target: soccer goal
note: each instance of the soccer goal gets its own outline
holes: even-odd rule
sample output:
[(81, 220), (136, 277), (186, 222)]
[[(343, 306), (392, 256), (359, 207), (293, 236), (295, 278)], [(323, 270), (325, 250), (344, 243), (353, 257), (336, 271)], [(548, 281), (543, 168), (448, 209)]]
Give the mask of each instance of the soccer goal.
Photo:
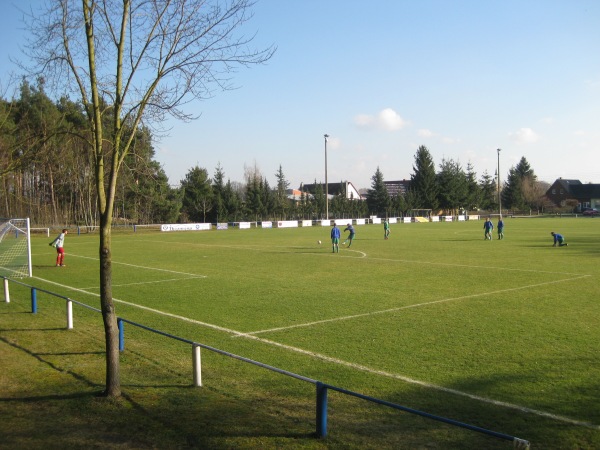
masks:
[(16, 218), (6, 219), (0, 218), (0, 275), (8, 277), (14, 277), (19, 278), (32, 276), (31, 250), (30, 239), (30, 223), (29, 218), (20, 219)]

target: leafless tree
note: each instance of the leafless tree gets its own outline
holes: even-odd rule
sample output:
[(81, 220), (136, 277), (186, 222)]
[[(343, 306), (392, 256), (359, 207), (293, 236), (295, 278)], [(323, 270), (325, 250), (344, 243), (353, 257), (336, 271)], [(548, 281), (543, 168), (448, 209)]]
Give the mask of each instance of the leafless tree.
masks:
[(545, 194), (549, 187), (548, 183), (543, 181), (539, 181), (533, 177), (527, 176), (522, 179), (521, 189), (524, 201), (530, 208), (535, 208), (538, 212), (543, 209), (546, 204), (545, 201)]
[(216, 90), (232, 88), (231, 77), (237, 68), (266, 63), (272, 56), (276, 48), (251, 49), (255, 35), (245, 36), (243, 27), (252, 16), (253, 0), (54, 0), (47, 3), (47, 9), (29, 15), (28, 23), (31, 34), (27, 52), (39, 74), (43, 74), (52, 88), (78, 97), (85, 109), (89, 132), (87, 151), (92, 152), (100, 220), (100, 293), (106, 345), (106, 396), (115, 397), (121, 395), (117, 319), (112, 293), (111, 225), (119, 170), (132, 144), (135, 133), (126, 133), (143, 125), (159, 124), (169, 115), (182, 120), (194, 119), (183, 108), (189, 101), (211, 98)]

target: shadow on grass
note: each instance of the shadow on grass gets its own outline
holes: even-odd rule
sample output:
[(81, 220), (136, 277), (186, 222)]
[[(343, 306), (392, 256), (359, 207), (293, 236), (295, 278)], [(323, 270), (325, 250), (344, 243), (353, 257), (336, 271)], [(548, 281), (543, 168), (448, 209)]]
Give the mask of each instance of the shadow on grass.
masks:
[[(0, 336), (0, 341), (1, 341), (14, 348), (28, 355), (49, 367), (61, 373), (67, 374), (79, 381), (91, 387), (99, 387), (98, 384), (93, 382), (85, 377), (74, 371), (61, 368), (57, 366), (53, 363), (46, 360), (42, 356), (56, 355), (54, 353), (50, 353), (40, 354), (34, 352), (16, 343), (8, 341), (8, 340)], [(94, 354), (98, 352), (93, 352), (90, 354)], [(86, 352), (81, 354), (87, 354)]]
[(73, 356), (94, 355), (104, 355), (107, 353), (103, 351), (96, 351), (94, 352), (60, 352), (36, 353), (37, 356)]
[[(18, 448), (26, 443), (32, 448), (59, 447), (84, 448), (102, 443), (102, 448), (122, 448), (123, 444), (128, 448), (230, 448), (237, 447), (256, 448), (269, 447), (273, 440), (286, 443), (308, 439), (313, 442), (312, 426), (306, 426), (306, 422), (281, 411), (277, 404), (275, 417), (269, 402), (257, 409), (257, 403), (249, 399), (241, 399), (235, 394), (208, 387), (200, 389), (192, 385), (145, 383), (121, 384), (124, 391), (118, 399), (103, 396), (103, 385), (93, 382), (81, 372), (49, 360), (47, 356), (63, 356), (100, 355), (105, 352), (51, 352), (39, 353), (1, 336), (0, 342), (36, 360), (42, 372), (48, 368), (72, 379), (70, 383), (49, 384), (45, 375), (38, 379), (38, 370), (28, 371), (28, 377), (19, 377), (10, 383), (21, 385), (21, 393), (12, 398), (0, 396), (0, 403), (12, 411), (10, 420), (0, 426), (6, 448)], [(281, 427), (282, 414), (293, 422), (291, 426)], [(31, 360), (22, 364), (36, 366)], [(21, 419), (36, 416), (34, 421)], [(58, 393), (42, 393), (50, 389)]]
[(25, 332), (44, 331), (62, 331), (66, 329), (63, 327), (58, 327), (56, 328), (4, 328), (0, 329), (0, 332)]
[(62, 394), (48, 395), (44, 395), (27, 397), (23, 396), (10, 398), (0, 397), (0, 402), (19, 402), (28, 403), (48, 401), (57, 400), (64, 400), (79, 399), (88, 397), (92, 397), (96, 394), (92, 392), (80, 392), (78, 393)]

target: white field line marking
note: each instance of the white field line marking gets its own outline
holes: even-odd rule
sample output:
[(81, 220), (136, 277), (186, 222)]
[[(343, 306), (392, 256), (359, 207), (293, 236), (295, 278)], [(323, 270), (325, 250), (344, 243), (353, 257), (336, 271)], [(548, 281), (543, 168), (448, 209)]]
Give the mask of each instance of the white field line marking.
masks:
[(243, 332), (242, 337), (252, 338), (261, 342), (313, 357), (328, 362), (344, 366), (364, 372), (399, 380), (410, 384), (414, 384), (426, 388), (436, 390), (472, 399), (480, 402), (515, 410), (583, 427), (596, 429), (600, 429), (600, 426), (589, 422), (581, 421), (567, 417), (507, 402), (492, 399), (485, 397), (430, 383), (425, 382), (398, 374), (388, 372), (349, 362), (317, 353), (305, 350), (266, 339), (248, 335)]
[[(401, 375), (375, 369), (299, 348), (234, 330), (162, 311), (114, 298), (113, 301), (168, 317), (203, 326), (237, 336), (246, 338), (325, 361), (376, 375), (399, 380), (407, 383), (472, 399), (480, 402), (515, 410), (575, 425), (589, 428), (600, 429), (600, 426), (588, 422), (580, 421), (564, 416), (558, 415), (510, 403), (484, 397), (430, 383), (425, 382)], [(41, 278), (33, 277), (39, 280), (99, 298), (99, 294), (92, 293)]]
[[(358, 253), (363, 256), (360, 257), (362, 258), (366, 258), (367, 256), (367, 254), (361, 251), (355, 250), (351, 250), (347, 248), (346, 247), (346, 251)], [(343, 256), (345, 255), (340, 255)]]
[(254, 335), (297, 328), (304, 327), (309, 327), (315, 325), (358, 318), (387, 313), (396, 312), (402, 310), (426, 306), (448, 302), (468, 299), (493, 295), (520, 290), (523, 290), (537, 287), (590, 277), (592, 275), (582, 275), (573, 278), (557, 280), (518, 287), (467, 295), (465, 296), (455, 297), (426, 302), (383, 310), (333, 318), (300, 324), (293, 325), (244, 333), (246, 335)]
[[(397, 262), (409, 264), (435, 265), (440, 266), (456, 267), (478, 269), (486, 269), (507, 271), (536, 273), (560, 275), (581, 276), (579, 273), (550, 271), (530, 269), (500, 267), (496, 266), (487, 266), (463, 264), (413, 260), (403, 259), (387, 258), (371, 257), (362, 251), (354, 250), (349, 250), (361, 254), (360, 258), (354, 256), (339, 254), (335, 256), (340, 258), (361, 259), (366, 259), (376, 261), (380, 261)], [(212, 247), (227, 248), (239, 250), (246, 250), (260, 252), (266, 252), (273, 248), (292, 248), (305, 249), (309, 247), (272, 246), (267, 249), (250, 245), (214, 245), (201, 243), (193, 244), (193, 245), (205, 247)], [(315, 256), (324, 256), (329, 257), (332, 252), (301, 253), (298, 255)], [(172, 242), (164, 241), (152, 241), (159, 242), (173, 244)], [(279, 252), (282, 253), (290, 253), (295, 254), (295, 252)]]
[(455, 267), (478, 269), (486, 268), (487, 269), (508, 271), (536, 273), (560, 275), (582, 276), (582, 274), (567, 272), (559, 272), (529, 269), (512, 268), (488, 266), (484, 266), (463, 264), (452, 263), (436, 262), (420, 261), (399, 259), (387, 258), (370, 257), (367, 259), (372, 260), (383, 261), (398, 262), (414, 264), (433, 265)]
[[(237, 335), (243, 333), (216, 325), (199, 321), (178, 315), (169, 313), (148, 307), (112, 297), (114, 302), (123, 304), (134, 307), (168, 317), (203, 326), (213, 329)], [(35, 276), (33, 278), (80, 293), (90, 295), (94, 297), (100, 298), (100, 294), (73, 287)]]
[[(207, 278), (204, 276), (195, 276), (197, 277), (176, 278), (161, 280), (152, 281), (138, 282), (119, 284), (112, 284), (112, 287), (120, 287), (138, 285), (151, 284), (158, 283), (183, 281), (184, 280), (198, 279)], [(98, 285), (91, 287), (83, 287), (78, 289), (85, 290), (99, 289)]]
[[(192, 278), (207, 278), (206, 275), (193, 274), (189, 273), (176, 271), (160, 268), (150, 267), (120, 262), (112, 261), (112, 264), (124, 265), (125, 266), (137, 268), (164, 272), (182, 275), (185, 275)], [(95, 261), (99, 261), (98, 258), (83, 256), (70, 253), (69, 252), (69, 256), (78, 257), (78, 258), (94, 260)]]

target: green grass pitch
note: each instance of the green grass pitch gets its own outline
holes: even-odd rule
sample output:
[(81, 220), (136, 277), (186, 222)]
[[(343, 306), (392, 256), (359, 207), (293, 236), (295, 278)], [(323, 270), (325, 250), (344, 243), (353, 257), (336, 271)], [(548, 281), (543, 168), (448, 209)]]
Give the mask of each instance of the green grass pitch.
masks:
[[(350, 248), (341, 244), (339, 253), (332, 253), (328, 228), (318, 226), (295, 229), (233, 229), (216, 231), (113, 233), (113, 294), (119, 316), (299, 374), (396, 403), (530, 440), (535, 448), (600, 448), (600, 273), (600, 220), (585, 218), (505, 218), (504, 240), (484, 241), (483, 221), (392, 224), (390, 240), (383, 240), (383, 225), (356, 226), (356, 239)], [(365, 447), (367, 437), (378, 435), (377, 447), (396, 447), (399, 442), (418, 442), (426, 448), (447, 448), (476, 445), (506, 447), (506, 442), (473, 443), (471, 435), (432, 423), (336, 396), (329, 419), (332, 446)], [(46, 238), (33, 237), (34, 279), (24, 281), (98, 307), (98, 235), (67, 235), (65, 268), (54, 267), (54, 253)], [(204, 384), (215, 389), (226, 384), (241, 401), (261, 394), (281, 399), (276, 406), (286, 411), (300, 404), (305, 410), (298, 419), (298, 429), (310, 434), (314, 405), (312, 387), (203, 352)], [(180, 344), (128, 326), (122, 371), (123, 386), (187, 385), (191, 384), (190, 352)], [(75, 328), (90, 327), (101, 319), (75, 306)], [(58, 318), (61, 302), (40, 294), (40, 312), (54, 308)], [(553, 248), (551, 230), (564, 234), (569, 247)], [(102, 365), (88, 375), (94, 384), (103, 385)], [(379, 418), (365, 423), (365, 409)], [(242, 445), (233, 441), (222, 441), (223, 447)], [(408, 429), (397, 435), (398, 421)]]

